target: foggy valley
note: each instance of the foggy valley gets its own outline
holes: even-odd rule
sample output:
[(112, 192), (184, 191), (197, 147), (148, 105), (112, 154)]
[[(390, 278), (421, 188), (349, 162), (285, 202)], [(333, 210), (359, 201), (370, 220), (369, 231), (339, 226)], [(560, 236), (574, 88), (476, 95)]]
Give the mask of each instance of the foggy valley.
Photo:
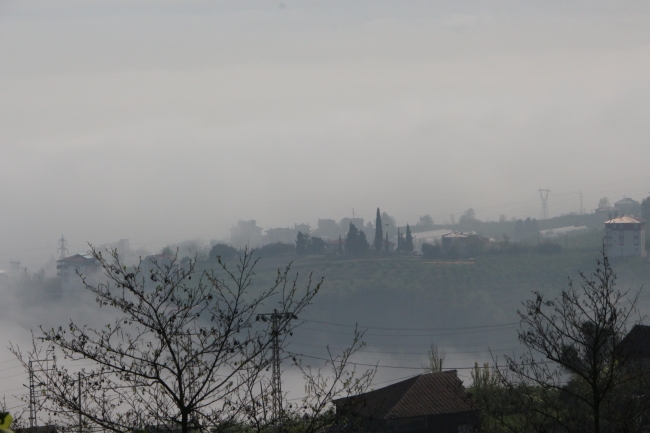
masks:
[[(650, 186), (647, 173), (650, 102), (650, 5), (631, 2), (492, 2), (302, 1), (80, 2), (75, 0), (22, 2), (0, 1), (0, 174), (4, 179), (0, 257), (1, 405), (17, 433), (111, 432), (182, 433), (402, 433), (539, 431), (642, 432), (650, 426), (650, 326), (649, 261)], [(596, 406), (585, 391), (603, 384), (602, 399)]]

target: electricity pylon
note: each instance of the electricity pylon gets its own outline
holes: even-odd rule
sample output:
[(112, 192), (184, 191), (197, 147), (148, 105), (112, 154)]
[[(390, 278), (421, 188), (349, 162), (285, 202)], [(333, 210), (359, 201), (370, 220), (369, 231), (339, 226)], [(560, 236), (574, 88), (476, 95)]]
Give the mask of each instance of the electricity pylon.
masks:
[(541, 219), (547, 219), (548, 217), (548, 206), (547, 204), (548, 198), (550, 191), (549, 189), (539, 189), (538, 191), (541, 201)]
[(258, 314), (256, 320), (261, 320), (266, 323), (270, 318), (271, 324), (272, 350), (272, 391), (274, 415), (274, 420), (277, 424), (279, 433), (282, 433), (283, 419), (282, 394), (281, 385), (281, 367), (280, 344), (279, 336), (281, 332), (285, 330), (290, 320), (294, 320), (298, 319), (296, 315), (290, 312), (280, 313), (274, 309), (274, 313), (266, 313)]

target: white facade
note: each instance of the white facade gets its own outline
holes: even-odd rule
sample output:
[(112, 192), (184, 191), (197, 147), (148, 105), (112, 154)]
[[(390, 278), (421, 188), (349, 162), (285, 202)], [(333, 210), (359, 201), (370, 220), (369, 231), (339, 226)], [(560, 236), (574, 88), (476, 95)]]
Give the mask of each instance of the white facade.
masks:
[(609, 257), (636, 256), (646, 257), (645, 242), (645, 220), (629, 216), (623, 216), (605, 221), (605, 248), (606, 252)]

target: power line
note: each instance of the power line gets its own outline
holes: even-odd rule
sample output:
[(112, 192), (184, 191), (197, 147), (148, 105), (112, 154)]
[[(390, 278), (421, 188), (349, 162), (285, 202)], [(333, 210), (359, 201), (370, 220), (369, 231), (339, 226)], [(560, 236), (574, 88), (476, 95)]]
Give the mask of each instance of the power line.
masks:
[(2, 369), (0, 369), (0, 371), (4, 371), (13, 369), (23, 367), (22, 365), (18, 365), (16, 366), (10, 367)]
[[(353, 365), (366, 366), (380, 368), (402, 369), (419, 370), (427, 370), (427, 367), (418, 367), (396, 366), (390, 366), (375, 364), (368, 364), (349, 361), (346, 363)], [(292, 356), (297, 356), (301, 357), (321, 360), (331, 362), (332, 360), (330, 359), (308, 355), (296, 353), (291, 353)], [(446, 367), (445, 370), (472, 370), (476, 368), (476, 365), (471, 367)], [(547, 363), (556, 363), (553, 361), (536, 361), (536, 364)], [(523, 365), (530, 365), (528, 364), (520, 364)]]
[[(452, 332), (441, 334), (399, 334), (393, 335), (389, 334), (369, 333), (365, 333), (364, 336), (398, 337), (402, 338), (405, 337), (434, 337), (456, 335), (472, 334), (474, 333), (496, 331), (505, 330), (513, 327), (512, 325), (508, 326), (504, 326), (500, 328), (483, 329), (471, 331), (459, 332)], [(321, 329), (312, 328), (306, 327), (301, 327), (301, 329), (309, 330), (314, 331), (324, 331)], [(328, 333), (343, 334), (349, 334), (348, 332), (342, 331), (327, 331)]]
[[(376, 353), (380, 354), (403, 355), (426, 355), (430, 352), (406, 352), (400, 351), (378, 350), (365, 350), (363, 347), (356, 352), (361, 353)], [(488, 350), (488, 348), (485, 348), (481, 350), (467, 351), (457, 351), (451, 352), (445, 351), (445, 355), (464, 354), (469, 354), (482, 353)], [(318, 345), (306, 343), (298, 343), (302, 347), (324, 348), (324, 345)], [(347, 347), (331, 347), (329, 348), (336, 351), (339, 350), (345, 350)], [(518, 348), (519, 346), (515, 347), (510, 347), (497, 350), (513, 350)], [(509, 343), (513, 343), (511, 340)]]
[(412, 328), (384, 327), (355, 325), (328, 322), (306, 319), (302, 322), (308, 322), (335, 326), (365, 329), (387, 330), (396, 331), (446, 331), (465, 330), (480, 329), (498, 327), (518, 325), (521, 323), (519, 322), (515, 322), (502, 324), (488, 325), (481, 325), (465, 327), (437, 328), (438, 327)]

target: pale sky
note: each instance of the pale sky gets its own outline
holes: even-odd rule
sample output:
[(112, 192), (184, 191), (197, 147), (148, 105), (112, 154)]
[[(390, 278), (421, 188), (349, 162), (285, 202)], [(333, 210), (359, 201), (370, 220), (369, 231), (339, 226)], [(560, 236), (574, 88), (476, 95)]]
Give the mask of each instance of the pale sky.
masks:
[(603, 195), (615, 201), (626, 195), (639, 200), (649, 195), (650, 120), (650, 3), (644, 1), (324, 1), (48, 1), (0, 1), (0, 164), (1, 190), (0, 269), (16, 258), (35, 267), (56, 252), (56, 240), (64, 233), (74, 253), (89, 241), (96, 244), (130, 238), (132, 246), (152, 249), (189, 238), (224, 239), (238, 219), (255, 219), (265, 228), (317, 222), (318, 218), (340, 219), (353, 213), (371, 220), (378, 205), (404, 225), (427, 213), (440, 223), (472, 206), (480, 219), (539, 216), (538, 188), (550, 188), (549, 211), (552, 216), (579, 210), (579, 192), (583, 190), (585, 210), (591, 211)]

